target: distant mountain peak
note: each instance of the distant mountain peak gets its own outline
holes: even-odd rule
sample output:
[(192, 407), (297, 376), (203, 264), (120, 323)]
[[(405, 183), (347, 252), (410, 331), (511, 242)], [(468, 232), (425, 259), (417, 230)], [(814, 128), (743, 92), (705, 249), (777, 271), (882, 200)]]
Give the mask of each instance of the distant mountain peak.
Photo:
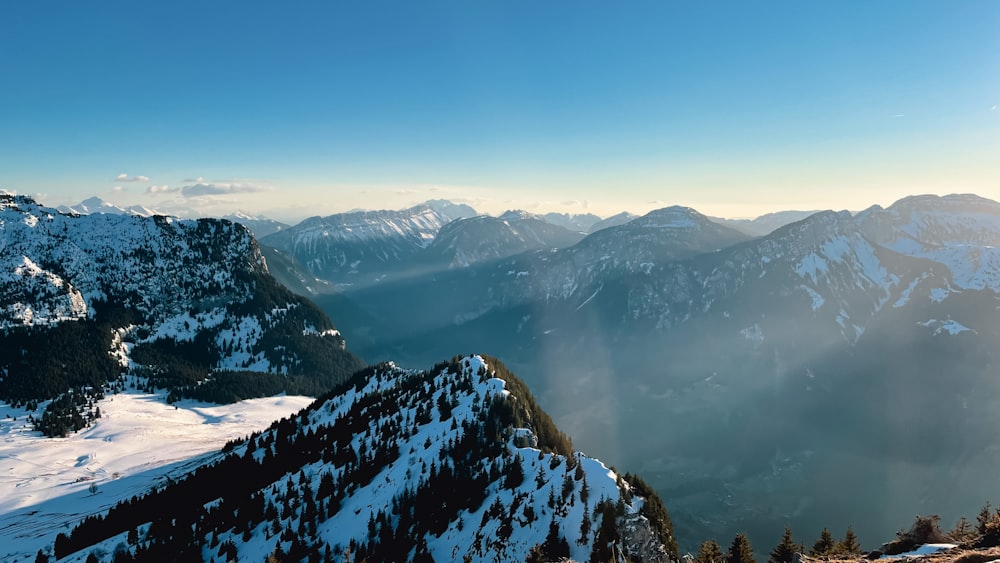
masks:
[(73, 206), (58, 206), (57, 210), (64, 213), (73, 213), (81, 215), (102, 214), (134, 215), (144, 217), (149, 217), (157, 215), (171, 215), (140, 205), (134, 205), (126, 207), (122, 207), (108, 201), (98, 196), (92, 196)]
[(426, 201), (423, 205), (428, 206), (451, 220), (455, 220), (463, 218), (475, 217), (478, 213), (474, 208), (466, 204), (456, 203), (443, 199), (434, 199)]
[(240, 210), (236, 210), (230, 214), (223, 217), (229, 219), (240, 219), (253, 220), (268, 219), (262, 215), (256, 215)]
[(648, 213), (639, 219), (637, 224), (646, 227), (675, 228), (694, 228), (702, 224), (709, 222), (708, 218), (703, 215), (692, 208), (683, 206), (676, 205), (655, 210)]
[(244, 225), (259, 239), (271, 234), (289, 228), (287, 224), (271, 219), (262, 215), (254, 215), (237, 209), (234, 213), (221, 217)]
[(542, 220), (542, 218), (537, 215), (531, 213), (524, 210), (516, 209), (506, 211), (499, 216), (500, 220), (517, 221), (531, 219)]

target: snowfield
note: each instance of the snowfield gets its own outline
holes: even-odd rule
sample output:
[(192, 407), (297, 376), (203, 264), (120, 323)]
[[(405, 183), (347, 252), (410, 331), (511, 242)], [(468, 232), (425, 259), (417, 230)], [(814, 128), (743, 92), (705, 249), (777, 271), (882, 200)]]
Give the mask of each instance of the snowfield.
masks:
[(190, 400), (180, 401), (171, 406), (165, 403), (165, 393), (151, 394), (129, 391), (116, 395), (109, 395), (98, 403), (102, 416), (96, 424), (67, 438), (45, 438), (31, 428), (27, 411), (0, 403), (0, 561), (33, 560), (37, 550), (52, 543), (58, 533), (65, 532), (85, 516), (105, 511), (115, 503), (166, 483), (217, 455), (227, 441), (241, 438), (267, 427), (274, 421), (297, 412), (314, 401), (313, 397), (281, 396), (250, 400), (222, 406)]

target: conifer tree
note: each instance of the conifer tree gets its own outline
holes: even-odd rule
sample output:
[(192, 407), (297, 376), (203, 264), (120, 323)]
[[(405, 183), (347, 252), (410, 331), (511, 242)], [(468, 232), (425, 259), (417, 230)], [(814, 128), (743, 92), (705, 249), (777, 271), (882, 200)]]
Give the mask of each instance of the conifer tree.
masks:
[(810, 551), (810, 555), (817, 556), (830, 555), (833, 551), (835, 546), (835, 542), (828, 528), (823, 528), (820, 538), (816, 542)]
[(697, 554), (694, 560), (697, 563), (723, 563), (724, 559), (724, 555), (718, 543), (713, 539), (709, 539), (701, 543)]
[(591, 526), (591, 522), (589, 517), (589, 513), (587, 510), (583, 510), (583, 516), (581, 521), (580, 532), (580, 536), (577, 542), (580, 545), (585, 545), (587, 542), (590, 534)]
[(550, 524), (549, 531), (545, 541), (542, 545), (542, 551), (547, 560), (554, 560), (563, 557), (569, 557), (569, 545), (567, 541), (560, 533), (559, 527), (554, 518)]
[(753, 553), (752, 546), (745, 532), (736, 535), (730, 548), (726, 558), (725, 563), (756, 563)]
[(853, 527), (849, 526), (845, 534), (844, 539), (839, 542), (836, 547), (836, 553), (846, 555), (854, 555), (862, 553), (862, 549), (853, 530)]
[(988, 501), (981, 509), (977, 517), (977, 530), (980, 536), (985, 535), (987, 525), (991, 517), (991, 505)]
[(954, 541), (960, 543), (964, 543), (975, 539), (976, 534), (968, 520), (963, 516), (958, 521), (953, 529), (947, 535)]
[(803, 546), (794, 542), (790, 528), (786, 525), (781, 542), (772, 550), (768, 559), (769, 563), (792, 563), (795, 554), (803, 551)]

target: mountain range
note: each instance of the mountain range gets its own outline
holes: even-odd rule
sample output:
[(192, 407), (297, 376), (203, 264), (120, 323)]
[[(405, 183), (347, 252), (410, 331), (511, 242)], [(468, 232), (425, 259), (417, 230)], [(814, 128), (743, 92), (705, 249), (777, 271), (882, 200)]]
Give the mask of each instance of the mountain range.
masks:
[[(1000, 447), (991, 429), (998, 427), (995, 312), (1000, 281), (995, 247), (1000, 243), (1000, 204), (973, 195), (917, 196), (857, 213), (824, 211), (757, 237), (716, 223), (689, 208), (668, 208), (596, 233), (567, 248), (539, 250), (458, 269), (440, 270), (316, 299), (355, 336), (354, 350), (371, 361), (386, 358), (416, 366), (459, 350), (485, 350), (506, 360), (525, 380), (556, 420), (586, 449), (611, 462), (640, 469), (670, 504), (681, 539), (778, 529), (789, 521), (804, 529), (823, 527), (834, 518), (851, 522), (863, 537), (887, 537), (908, 514), (929, 510), (958, 515), (999, 492), (991, 475)], [(659, 428), (659, 432), (637, 433), (636, 428)]]
[[(972, 195), (908, 197), (886, 208), (875, 206), (860, 212), (783, 212), (749, 221), (717, 220), (677, 205), (638, 217), (622, 214), (600, 222), (586, 216), (543, 216), (517, 211), (494, 217), (477, 215), (473, 209), (438, 200), (402, 211), (356, 212), (312, 219), (264, 237), (255, 252), (297, 293), (308, 296), (350, 335), (351, 351), (372, 362), (392, 360), (404, 366), (424, 366), (459, 352), (482, 350), (501, 358), (519, 373), (557, 423), (584, 449), (611, 463), (638, 470), (669, 503), (681, 549), (707, 537), (727, 537), (744, 530), (763, 536), (788, 523), (803, 530), (850, 522), (863, 538), (886, 538), (913, 512), (965, 514), (998, 492), (993, 477), (1000, 450), (994, 430), (1000, 422), (994, 341), (1000, 336), (991, 316), (998, 306), (1000, 204)], [(20, 262), (8, 268), (17, 274), (6, 303), (18, 303), (18, 295), (42, 297), (30, 310), (65, 326), (102, 317), (101, 300), (87, 316), (56, 288), (75, 286), (48, 261), (36, 272)], [(222, 351), (200, 363), (197, 375), (174, 387), (179, 398), (201, 377), (231, 391), (234, 376), (220, 375), (227, 338)], [(130, 362), (151, 361), (146, 335), (164, 320), (125, 325)], [(12, 327), (26, 325), (23, 305), (8, 307)], [(21, 227), (55, 210), (5, 220)], [(180, 226), (197, 223), (155, 217), (150, 223)], [(266, 266), (265, 286), (279, 288)], [(10, 200), (12, 209), (36, 203)], [(226, 256), (220, 248), (201, 255)], [(23, 232), (7, 240), (33, 239)]]
[[(12, 560), (129, 561), (192, 560), (324, 557), (335, 561), (450, 559), (551, 560), (562, 557), (603, 560), (622, 555), (637, 561), (676, 561), (677, 548), (669, 518), (656, 493), (638, 477), (620, 473), (576, 451), (520, 381), (496, 359), (470, 356), (440, 363), (428, 371), (404, 370), (386, 362), (364, 370), (330, 320), (311, 303), (276, 282), (257, 243), (245, 226), (222, 219), (190, 220), (112, 212), (62, 213), (21, 195), (0, 194), (0, 302), (4, 307), (0, 322), (0, 401), (8, 415), (0, 425), (11, 480), (0, 483), (9, 513), (1, 515), (0, 554)], [(158, 411), (141, 403), (162, 400), (207, 419), (196, 432), (222, 425), (203, 401), (223, 403), (282, 392), (322, 394), (310, 407), (216, 453), (170, 459), (159, 451), (180, 452), (187, 446), (138, 440), (130, 434), (150, 431), (101, 416), (145, 418)], [(104, 437), (68, 465), (58, 453), (78, 442), (66, 436)], [(101, 495), (106, 487), (113, 494), (106, 503), (71, 497)], [(37, 432), (59, 437), (51, 447), (39, 441)], [(131, 459), (100, 461), (114, 451)], [(35, 478), (24, 472), (34, 467), (47, 470)], [(189, 417), (176, 413), (174, 424), (188, 424)], [(102, 466), (120, 467), (130, 474), (103, 471)], [(182, 441), (157, 430), (158, 439)]]

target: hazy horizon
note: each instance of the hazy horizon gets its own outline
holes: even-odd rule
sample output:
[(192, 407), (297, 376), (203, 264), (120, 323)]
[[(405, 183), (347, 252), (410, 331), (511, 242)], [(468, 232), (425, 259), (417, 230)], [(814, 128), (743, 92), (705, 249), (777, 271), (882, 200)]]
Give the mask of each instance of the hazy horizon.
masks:
[[(591, 214), (604, 219), (623, 213), (630, 213), (641, 216), (654, 210), (674, 206), (689, 207), (707, 217), (730, 220), (750, 220), (785, 212), (793, 213), (831, 211), (846, 211), (857, 213), (873, 206), (887, 207), (899, 200), (873, 203), (861, 208), (851, 209), (839, 208), (807, 209), (780, 208), (752, 216), (728, 216), (713, 214), (680, 202), (671, 203), (661, 202), (661, 205), (652, 205), (640, 213), (629, 209), (622, 209), (609, 213), (598, 213), (587, 210), (565, 212), (550, 208), (529, 210), (518, 207), (501, 208), (500, 211), (487, 211), (471, 206), (480, 214), (498, 216), (510, 211), (528, 211), (537, 215), (543, 215), (548, 213)], [(176, 210), (169, 212), (181, 218), (219, 217), (244, 213), (260, 218), (272, 219), (290, 225), (294, 225), (310, 217), (334, 215), (344, 213), (382, 211), (398, 211), (433, 201), (423, 200), (410, 203), (400, 207), (380, 207), (356, 208), (284, 218), (272, 215), (265, 211), (254, 213), (238, 207), (215, 213), (203, 213), (194, 208)], [(124, 209), (132, 205), (142, 205), (116, 202), (112, 193), (110, 197), (92, 195), (77, 201), (56, 204), (49, 200), (45, 194), (21, 194), (35, 198), (40, 204), (50, 207), (57, 208), (62, 206), (71, 207), (82, 203), (86, 200), (95, 197)], [(943, 196), (959, 194), (957, 192), (950, 194), (907, 194), (900, 198), (915, 196)], [(466, 201), (441, 198), (433, 198), (439, 200), (444, 200), (456, 204), (470, 204)], [(153, 211), (166, 211), (168, 210), (143, 204), (143, 206)], [(0, 186), (0, 193), (20, 194), (14, 190), (6, 190)]]

